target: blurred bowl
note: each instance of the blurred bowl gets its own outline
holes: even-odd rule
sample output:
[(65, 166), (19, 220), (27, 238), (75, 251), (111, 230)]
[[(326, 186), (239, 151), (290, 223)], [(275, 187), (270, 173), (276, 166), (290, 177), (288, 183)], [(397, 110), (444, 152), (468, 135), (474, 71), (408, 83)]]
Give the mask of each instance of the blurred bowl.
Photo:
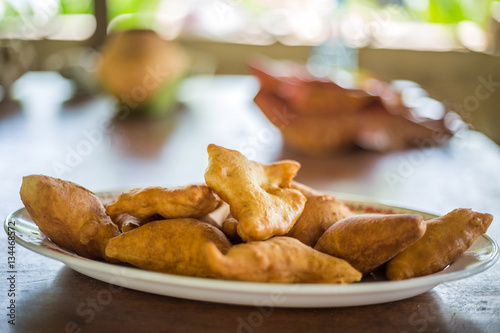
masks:
[[(308, 155), (327, 155), (345, 151), (357, 147), (379, 151), (386, 151), (418, 146), (443, 143), (453, 133), (446, 127), (445, 116), (449, 113), (442, 104), (421, 93), (420, 100), (412, 99), (413, 107), (405, 105), (401, 93), (395, 85), (365, 74), (358, 77), (358, 82), (356, 88), (344, 88), (332, 81), (315, 78), (301, 65), (285, 62), (261, 60), (250, 64), (250, 70), (260, 82), (260, 90), (253, 100), (264, 114), (281, 132), (285, 145), (294, 151)], [(415, 84), (410, 86), (415, 89)]]
[(310, 115), (298, 114), (293, 110), (281, 99), (275, 95), (261, 91), (254, 98), (255, 102), (267, 117), (281, 132), (285, 145), (294, 151), (310, 155), (323, 155), (351, 149), (353, 146), (354, 137), (353, 136), (356, 125), (356, 118), (351, 114), (346, 113), (334, 114), (322, 114)]

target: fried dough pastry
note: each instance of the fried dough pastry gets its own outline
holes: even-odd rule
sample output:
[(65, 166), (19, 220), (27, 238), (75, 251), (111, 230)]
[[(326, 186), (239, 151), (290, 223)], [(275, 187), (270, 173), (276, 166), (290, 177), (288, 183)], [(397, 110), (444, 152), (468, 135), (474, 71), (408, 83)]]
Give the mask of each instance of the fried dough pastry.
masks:
[(200, 218), (209, 213), (219, 206), (220, 200), (206, 185), (191, 185), (189, 186), (170, 189), (158, 186), (134, 189), (119, 195), (116, 201), (105, 208), (108, 215), (114, 215), (126, 213), (141, 219), (149, 217), (157, 214), (166, 219), (173, 218)]
[(346, 217), (354, 215), (348, 207), (331, 195), (326, 194), (322, 194), (304, 185), (293, 181), (290, 187), (301, 192), (307, 199), (304, 209), (294, 226), (287, 236), (295, 238), (307, 245), (313, 247), (327, 229), (336, 222)]
[(205, 180), (208, 186), (229, 204), (231, 213), (238, 222), (237, 232), (244, 241), (263, 240), (270, 238), (276, 235), (284, 235), (291, 229), (298, 218), (304, 207), (306, 199), (299, 191), (289, 188), (291, 182), (300, 167), (299, 163), (287, 160), (267, 165), (249, 160), (239, 152), (212, 144), (208, 146), (209, 162), (205, 175)]
[[(136, 228), (144, 224), (157, 220), (163, 219), (163, 217), (159, 215), (155, 215), (145, 218), (141, 219), (133, 216), (127, 213), (120, 213), (122, 214), (109, 215), (112, 221), (118, 228), (122, 232), (127, 232)], [(116, 201), (119, 195), (117, 194), (112, 196), (108, 195), (101, 196), (97, 195), (101, 201), (101, 202), (105, 208)]]
[(219, 276), (212, 272), (207, 262), (205, 245), (211, 244), (219, 251), (225, 254), (232, 245), (227, 238), (218, 228), (191, 218), (174, 219), (154, 221), (110, 240), (106, 249), (106, 254), (110, 257), (126, 262), (143, 269), (168, 273), (191, 276), (216, 278)]
[(229, 239), (232, 243), (233, 244), (238, 244), (243, 242), (243, 241), (237, 232), (238, 221), (233, 217), (231, 215), (227, 217), (227, 219), (222, 223), (222, 227), (221, 229), (223, 232)]
[(426, 225), (422, 216), (414, 214), (392, 214), (388, 215), (376, 214), (364, 214), (345, 218), (332, 225), (320, 238), (314, 248), (319, 251), (345, 260), (362, 273), (364, 274), (369, 273), (376, 268), (389, 260), (422, 237), (426, 229)]
[(127, 232), (139, 227), (147, 223), (154, 221), (163, 219), (163, 217), (159, 215), (154, 215), (150, 217), (140, 219), (131, 215), (126, 213), (115, 215), (110, 215), (111, 219), (118, 227), (121, 232)]
[(362, 275), (345, 261), (319, 252), (307, 246), (294, 238), (286, 237), (275, 237), (264, 241), (257, 241), (235, 245), (225, 255), (219, 251), (214, 244), (207, 244), (207, 256), (210, 268), (227, 279), (234, 280), (260, 282), (289, 283), (348, 283), (361, 280)]
[(431, 274), (442, 270), (445, 268), (467, 250), (478, 237), (486, 232), (493, 219), (493, 215), (475, 212), (470, 209), (459, 208), (454, 210), (443, 216), (427, 221), (427, 229), (423, 237), (418, 241), (404, 250), (388, 262), (386, 269), (386, 275), (389, 280), (398, 280)]
[(119, 235), (119, 231), (110, 218), (105, 214), (105, 210), (99, 198), (92, 192), (72, 182), (41, 175), (31, 175), (24, 177), (20, 191), (21, 199), (30, 215), (41, 231), (56, 244), (74, 252), (80, 256), (93, 259), (100, 258), (113, 262), (105, 254), (105, 247), (110, 239)]

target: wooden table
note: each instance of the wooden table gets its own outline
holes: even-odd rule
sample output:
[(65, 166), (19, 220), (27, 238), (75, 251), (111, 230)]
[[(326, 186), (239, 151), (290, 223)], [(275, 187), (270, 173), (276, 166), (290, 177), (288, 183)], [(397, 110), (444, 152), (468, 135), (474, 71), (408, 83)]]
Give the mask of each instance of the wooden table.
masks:
[[(22, 175), (38, 173), (61, 177), (78, 183), (94, 191), (153, 185), (179, 185), (202, 181), (207, 162), (206, 145), (212, 143), (243, 150), (256, 161), (269, 162), (284, 158), (297, 159), (303, 165), (296, 179), (319, 189), (365, 195), (443, 214), (459, 206), (500, 216), (500, 149), (491, 141), (477, 132), (462, 132), (447, 144), (437, 148), (424, 148), (386, 154), (362, 151), (328, 158), (303, 157), (283, 150), (280, 135), (251, 102), (258, 84), (249, 77), (199, 77), (186, 82), (182, 90), (183, 109), (165, 120), (150, 122), (138, 120), (108, 123), (116, 104), (108, 97), (98, 97), (79, 103), (61, 103), (70, 94), (68, 83), (53, 73), (30, 73), (17, 84), (15, 94), (22, 102), (22, 112), (9, 112), (4, 106), (0, 111), (0, 215), (4, 217), (22, 205), (18, 194)], [(500, 264), (476, 276), (444, 284), (416, 297), (386, 304), (341, 308), (294, 309), (274, 308), (262, 313), (257, 307), (227, 305), (173, 298), (125, 289), (112, 294), (112, 299), (104, 304), (95, 302), (99, 293), (112, 287), (107, 284), (80, 274), (56, 261), (16, 246), (15, 297), (8, 297), (7, 236), (2, 232), (1, 310), (0, 331), (35, 332), (320, 332), (333, 331), (356, 332), (500, 332)], [(15, 299), (16, 326), (8, 325), (7, 308), (10, 299)], [(500, 241), (500, 222), (495, 220), (487, 233)]]

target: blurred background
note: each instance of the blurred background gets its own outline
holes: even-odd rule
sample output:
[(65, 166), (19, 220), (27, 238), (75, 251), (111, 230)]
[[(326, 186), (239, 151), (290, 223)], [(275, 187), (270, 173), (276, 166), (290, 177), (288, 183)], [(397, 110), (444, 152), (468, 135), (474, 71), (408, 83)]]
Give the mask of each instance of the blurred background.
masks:
[(272, 58), (293, 60), (305, 63), (314, 75), (324, 76), (335, 69), (355, 70), (359, 68), (368, 70), (388, 80), (401, 79), (412, 80), (423, 86), (432, 97), (446, 103), (465, 118), (467, 123), (499, 142), (497, 107), (500, 100), (498, 91), (489, 92), (493, 95), (481, 101), (481, 112), (475, 112), (477, 108), (475, 98), (463, 99), (470, 95), (474, 96), (476, 87), (491, 74), (499, 82), (498, 55), (500, 51), (500, 2), (491, 0), (322, 0), (307, 1), (251, 0), (209, 0), (205, 1), (157, 0), (150, 1), (32, 0), (0, 1), (1, 81), (3, 99), (9, 99), (12, 84), (27, 71), (55, 71), (72, 80), (77, 89), (72, 93), (83, 95), (99, 92), (92, 76), (97, 66), (98, 56), (110, 32), (134, 29), (152, 29), (164, 40), (173, 40), (200, 57), (195, 61), (199, 71), (220, 74), (247, 74), (248, 59), (255, 54), (265, 55)]
[[(80, 179), (91, 167), (102, 168), (100, 178), (115, 179), (109, 185), (118, 185), (140, 165), (148, 165), (134, 181), (152, 183), (163, 168), (179, 175), (201, 173), (197, 179), (175, 179), (179, 181), (202, 180), (202, 167), (190, 166), (189, 158), (173, 164), (189, 147), (204, 160), (206, 144), (216, 142), (244, 152), (249, 157), (269, 161), (291, 156), (303, 161), (315, 156), (335, 156), (361, 150), (385, 153), (396, 150), (440, 146), (454, 136), (464, 136), (464, 129), (482, 132), (496, 143), (500, 143), (499, 111), (500, 99), (500, 0), (322, 0), (300, 1), (262, 0), (120, 0), (0, 0), (0, 142), (3, 154), (18, 158), (23, 145), (29, 146), (30, 160), (40, 162), (21, 172), (44, 171), (50, 175)], [(13, 168), (3, 163), (4, 170)]]

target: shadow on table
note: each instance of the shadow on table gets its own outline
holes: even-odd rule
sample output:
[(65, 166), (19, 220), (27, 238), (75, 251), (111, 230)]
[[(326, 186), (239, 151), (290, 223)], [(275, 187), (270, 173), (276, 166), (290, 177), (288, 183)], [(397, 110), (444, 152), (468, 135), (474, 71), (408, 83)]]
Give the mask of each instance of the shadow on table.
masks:
[(479, 332), (474, 323), (455, 315), (446, 317), (442, 302), (437, 293), (431, 291), (407, 300), (377, 305), (342, 308), (297, 309), (275, 308), (268, 306), (238, 306), (186, 300), (152, 294), (126, 289), (90, 278), (64, 266), (49, 287), (34, 289), (18, 307), (18, 324), (16, 328), (23, 332), (33, 331), (42, 332), (82, 332), (236, 332), (322, 332), (333, 330), (341, 332), (417, 332), (446, 331), (446, 327), (453, 329), (458, 327), (468, 332)]
[(353, 179), (357, 179), (369, 176), (377, 162), (384, 157), (384, 154), (376, 152), (359, 149), (355, 149), (351, 151), (336, 155), (319, 157), (299, 154), (283, 149), (279, 159), (291, 159), (300, 162), (301, 168), (297, 175), (297, 180), (306, 184), (321, 186), (321, 183), (326, 179), (333, 181)]
[(108, 129), (113, 145), (129, 155), (142, 158), (154, 158), (158, 156), (164, 147), (166, 142), (173, 133), (181, 120), (185, 115), (185, 108), (181, 106), (172, 113), (165, 116), (151, 118), (134, 115), (122, 116), (118, 116), (112, 119)]

